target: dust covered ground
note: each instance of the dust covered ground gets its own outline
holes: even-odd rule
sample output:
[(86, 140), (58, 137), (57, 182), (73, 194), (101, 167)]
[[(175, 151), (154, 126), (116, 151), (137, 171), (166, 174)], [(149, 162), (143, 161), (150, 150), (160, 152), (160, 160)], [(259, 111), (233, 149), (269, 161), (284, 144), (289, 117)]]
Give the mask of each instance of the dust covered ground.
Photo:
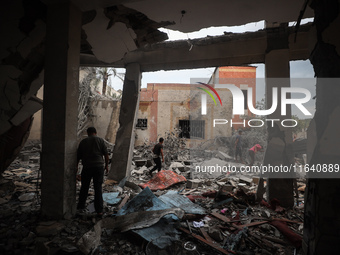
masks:
[[(295, 206), (291, 208), (282, 208), (279, 200), (267, 201), (265, 197), (257, 202), (256, 193), (260, 175), (255, 174), (241, 175), (229, 172), (196, 172), (197, 166), (217, 164), (240, 167), (244, 164), (235, 161), (223, 141), (211, 141), (194, 151), (184, 149), (180, 141), (174, 139), (172, 145), (168, 139), (168, 149), (165, 145), (166, 164), (162, 167), (166, 173), (171, 171), (171, 178), (166, 174), (157, 173), (149, 174), (149, 170), (153, 167), (151, 156), (151, 145), (145, 145), (135, 149), (131, 176), (118, 183), (105, 177), (103, 192), (107, 194), (105, 198), (105, 212), (103, 218), (99, 218), (94, 212), (93, 205), (94, 194), (91, 186), (87, 202), (87, 211), (78, 212), (73, 219), (56, 221), (43, 218), (40, 213), (41, 178), (40, 163), (40, 144), (36, 142), (28, 142), (18, 157), (4, 173), (0, 183), (0, 254), (7, 254), (147, 254), (151, 255), (158, 254), (301, 254), (301, 243), (302, 239), (305, 179), (297, 179), (295, 193)], [(155, 190), (161, 182), (170, 186), (163, 189)], [(77, 199), (81, 183), (77, 182)], [(157, 228), (168, 230), (161, 233)], [(157, 202), (163, 206), (157, 207)]]

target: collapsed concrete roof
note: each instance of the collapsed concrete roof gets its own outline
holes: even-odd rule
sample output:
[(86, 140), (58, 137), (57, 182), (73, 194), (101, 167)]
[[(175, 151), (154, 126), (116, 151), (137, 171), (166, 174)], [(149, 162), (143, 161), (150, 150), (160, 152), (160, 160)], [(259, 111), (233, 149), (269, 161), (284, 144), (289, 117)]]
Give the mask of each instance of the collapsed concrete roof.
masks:
[[(195, 31), (213, 26), (231, 26), (245, 24), (251, 22), (265, 20), (272, 23), (279, 23), (297, 20), (304, 5), (304, 0), (275, 1), (263, 0), (254, 2), (250, 0), (238, 1), (223, 1), (213, 0), (208, 3), (202, 0), (194, 1), (160, 1), (150, 0), (139, 1), (127, 0), (123, 1), (111, 0), (92, 1), (88, 0), (69, 0), (74, 6), (82, 11), (81, 52), (81, 65), (124, 67), (129, 63), (140, 62), (142, 71), (152, 71), (227, 65), (238, 65), (263, 61), (263, 53), (266, 48), (266, 37), (263, 31), (248, 34), (232, 35), (223, 35), (217, 38), (198, 39), (193, 41), (171, 42), (161, 43), (168, 38), (166, 34), (157, 29), (163, 27), (184, 32)], [(11, 121), (18, 111), (25, 112), (19, 116), (29, 117), (36, 109), (28, 104), (30, 99), (43, 84), (43, 74), (45, 57), (46, 21), (48, 16), (47, 5), (52, 7), (61, 1), (49, 0), (35, 0), (29, 1), (15, 0), (1, 2), (0, 19), (2, 40), (0, 42), (0, 57), (2, 64), (1, 87), (5, 92), (0, 97), (2, 112), (0, 117), (5, 122), (0, 129), (0, 135), (12, 126)], [(308, 34), (293, 47), (302, 46), (292, 54), (291, 59), (304, 59), (308, 57), (306, 53)], [(55, 16), (52, 23), (63, 22), (61, 17)], [(312, 13), (308, 6), (304, 17), (311, 17)], [(196, 46), (188, 55), (188, 48), (192, 42)], [(248, 44), (248, 39), (255, 43), (251, 46), (241, 47)], [(61, 32), (58, 36), (65, 36)], [(21, 117), (19, 122), (25, 119)], [(242, 58), (246, 55), (247, 59)]]
[(277, 35), (267, 30), (261, 30), (256, 32), (238, 33), (229, 33), (219, 36), (209, 36), (205, 38), (161, 42), (145, 46), (130, 52), (126, 53), (123, 59), (110, 63), (100, 62), (94, 55), (86, 54), (81, 54), (80, 60), (82, 66), (106, 66), (125, 67), (127, 64), (136, 62), (140, 63), (142, 72), (162, 70), (171, 70), (199, 68), (234, 65), (244, 65), (256, 63), (264, 63), (266, 51), (268, 44), (268, 39), (273, 36), (280, 40), (280, 35), (285, 34), (288, 39), (289, 56), (290, 60), (303, 60), (308, 59), (309, 55), (308, 48), (311, 24), (309, 23), (300, 27), (298, 31), (293, 27), (282, 27), (276, 29)]
[[(214, 0), (210, 1), (194, 0), (183, 1), (179, 0), (171, 1), (145, 0), (138, 1), (134, 0), (103, 0), (99, 1), (83, 0), (70, 0), (74, 5), (83, 11), (82, 53), (94, 55), (98, 62), (111, 63), (122, 59), (127, 54), (143, 46), (166, 40), (168, 36), (164, 33), (159, 31), (158, 28), (162, 27), (183, 32), (190, 32), (214, 26), (235, 26), (265, 20), (270, 23), (283, 23), (297, 20), (304, 5), (304, 0), (284, 0), (274, 1), (266, 0), (254, 1), (250, 0), (238, 1), (239, 0), (225, 1)], [(304, 17), (313, 17), (311, 9), (307, 7)], [(51, 0), (43, 0), (46, 5), (57, 1)]]

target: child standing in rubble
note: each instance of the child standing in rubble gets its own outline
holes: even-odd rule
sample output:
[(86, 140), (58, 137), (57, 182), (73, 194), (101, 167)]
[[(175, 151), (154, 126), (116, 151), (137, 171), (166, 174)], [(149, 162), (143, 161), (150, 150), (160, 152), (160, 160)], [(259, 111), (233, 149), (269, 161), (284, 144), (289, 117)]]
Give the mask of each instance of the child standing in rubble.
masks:
[(255, 154), (258, 152), (262, 152), (263, 150), (262, 146), (260, 144), (256, 144), (256, 145), (249, 149), (249, 155), (251, 159), (250, 167), (251, 166), (254, 164), (255, 158)]
[(159, 138), (159, 143), (157, 143), (154, 147), (152, 151), (154, 156), (153, 157), (154, 162), (156, 165), (151, 169), (149, 173), (151, 175), (153, 171), (158, 170), (158, 172), (160, 171), (162, 166), (161, 159), (160, 157), (162, 157), (162, 162), (164, 162), (163, 145), (164, 140), (161, 136), (161, 138)]

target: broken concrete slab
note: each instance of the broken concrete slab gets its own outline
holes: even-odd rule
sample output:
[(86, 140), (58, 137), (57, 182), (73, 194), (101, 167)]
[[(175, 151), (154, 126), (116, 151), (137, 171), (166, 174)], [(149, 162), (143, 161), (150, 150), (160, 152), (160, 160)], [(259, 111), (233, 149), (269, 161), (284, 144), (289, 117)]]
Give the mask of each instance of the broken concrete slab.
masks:
[(173, 170), (177, 169), (182, 172), (185, 171), (185, 167), (182, 163), (178, 162), (172, 162), (169, 168), (169, 169)]
[(43, 237), (56, 235), (58, 233), (63, 229), (65, 228), (65, 225), (62, 224), (57, 222), (51, 221), (53, 222), (40, 222), (39, 224), (36, 228), (36, 232), (38, 236), (43, 236)]
[(200, 187), (202, 187), (202, 182), (204, 181), (197, 179), (193, 179), (195, 180), (187, 180), (187, 182), (186, 186), (188, 189), (192, 189)]
[(100, 240), (101, 238), (101, 222), (98, 222), (98, 223), (94, 225), (93, 230), (91, 230), (87, 232), (78, 240), (77, 245), (77, 246), (81, 252), (82, 251), (84, 254), (88, 254), (101, 244)]
[(217, 152), (216, 157), (222, 160), (228, 161), (233, 159), (234, 158), (225, 153), (220, 151), (218, 151), (218, 154)]
[(248, 185), (252, 185), (251, 184), (253, 180), (252, 179), (245, 176), (240, 176), (239, 178), (239, 182), (244, 183)]
[(34, 199), (36, 194), (32, 192), (33, 193), (26, 193), (18, 197), (19, 200), (23, 202), (24, 201), (29, 201), (33, 199)]
[(145, 171), (148, 171), (148, 168), (145, 166), (140, 167), (142, 168), (137, 169), (133, 169), (131, 172), (131, 174), (140, 174), (138, 175), (143, 174), (144, 174)]
[(219, 242), (223, 241), (224, 238), (223, 237), (221, 233), (221, 230), (216, 227), (212, 226), (213, 227), (209, 227), (208, 231), (208, 235), (216, 241)]

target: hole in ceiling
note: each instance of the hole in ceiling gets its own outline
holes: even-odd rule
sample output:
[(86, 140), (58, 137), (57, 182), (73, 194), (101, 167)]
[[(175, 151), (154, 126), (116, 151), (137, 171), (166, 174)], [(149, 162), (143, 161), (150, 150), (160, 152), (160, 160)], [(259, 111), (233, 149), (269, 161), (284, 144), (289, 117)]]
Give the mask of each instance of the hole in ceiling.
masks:
[[(228, 33), (236, 33), (255, 32), (261, 30), (265, 28), (265, 20), (262, 21), (249, 23), (244, 25), (238, 26), (226, 26), (214, 27), (204, 28), (198, 31), (188, 33), (184, 33), (176, 30), (172, 30), (167, 28), (159, 28), (160, 31), (167, 33), (169, 38), (167, 41), (185, 40), (190, 39), (203, 38), (209, 36), (217, 36), (224, 35)], [(314, 18), (306, 18), (301, 20), (301, 25), (311, 22), (313, 22)], [(292, 22), (289, 22), (289, 26), (296, 26), (296, 21)], [(187, 12), (183, 9), (181, 12), (182, 16)]]

